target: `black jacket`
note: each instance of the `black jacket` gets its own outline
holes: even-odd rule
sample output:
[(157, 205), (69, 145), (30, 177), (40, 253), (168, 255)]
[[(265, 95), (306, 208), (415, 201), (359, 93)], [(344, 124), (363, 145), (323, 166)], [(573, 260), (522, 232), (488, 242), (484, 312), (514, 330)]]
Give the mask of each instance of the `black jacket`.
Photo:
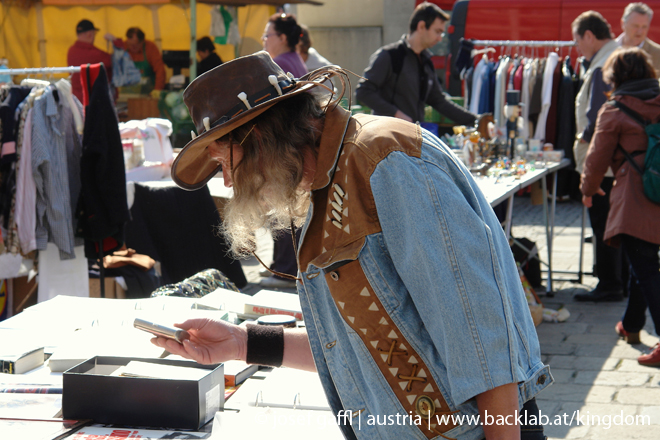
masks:
[(398, 42), (382, 47), (371, 56), (370, 64), (362, 74), (367, 80), (360, 80), (356, 92), (356, 98), (365, 105), (371, 108), (376, 115), (393, 116), (399, 110), (411, 117), (414, 122), (423, 122), (425, 105), (429, 105), (459, 125), (473, 125), (476, 119), (475, 115), (454, 103), (445, 96), (431, 61), (431, 51), (425, 50), (418, 56), (409, 46), (405, 35)]
[(211, 52), (209, 56), (203, 60), (198, 63), (197, 72), (198, 76), (222, 64), (223, 62), (219, 56), (215, 52)]
[[(123, 151), (117, 118), (110, 97), (105, 69), (101, 69), (91, 88), (88, 81), (87, 85), (90, 98), (85, 110), (85, 120), (83, 138), (83, 149), (81, 161), (81, 191), (76, 210), (78, 225), (76, 235), (85, 239), (85, 254), (87, 258), (98, 259), (100, 254), (96, 244), (103, 241), (103, 255), (109, 254), (123, 246), (124, 225), (130, 219), (127, 203), (126, 182)], [(87, 75), (87, 69), (83, 68), (80, 75)]]

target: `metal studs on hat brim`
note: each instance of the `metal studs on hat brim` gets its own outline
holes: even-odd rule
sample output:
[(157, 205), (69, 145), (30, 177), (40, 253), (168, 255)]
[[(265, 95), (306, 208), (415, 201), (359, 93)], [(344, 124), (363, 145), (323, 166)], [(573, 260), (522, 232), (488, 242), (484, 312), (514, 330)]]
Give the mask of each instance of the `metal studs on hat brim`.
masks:
[(183, 149), (177, 156), (172, 166), (171, 176), (176, 184), (185, 190), (195, 190), (204, 186), (220, 169), (218, 162), (210, 158), (207, 149), (209, 144), (256, 117), (280, 101), (312, 89), (328, 79), (327, 73), (312, 76), (313, 72), (297, 80), (287, 75), (275, 64), (267, 53), (262, 51), (255, 54), (233, 60), (223, 64), (195, 79), (184, 92), (184, 101), (188, 107), (198, 133)]

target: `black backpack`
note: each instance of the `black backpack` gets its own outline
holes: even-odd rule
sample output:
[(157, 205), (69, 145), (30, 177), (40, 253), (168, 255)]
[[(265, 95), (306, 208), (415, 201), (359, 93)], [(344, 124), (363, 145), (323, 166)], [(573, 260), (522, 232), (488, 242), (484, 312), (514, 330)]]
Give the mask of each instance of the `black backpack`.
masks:
[[(632, 118), (644, 128), (648, 138), (648, 145), (646, 151), (636, 151), (632, 153), (628, 153), (622, 148), (620, 144), (617, 146), (623, 153), (626, 159), (631, 165), (642, 177), (644, 192), (645, 196), (655, 203), (660, 204), (660, 123), (652, 123), (646, 120), (639, 114), (623, 104), (617, 101), (609, 101), (610, 104), (619, 109), (624, 113)], [(643, 170), (642, 170), (634, 160), (634, 156), (646, 153)]]

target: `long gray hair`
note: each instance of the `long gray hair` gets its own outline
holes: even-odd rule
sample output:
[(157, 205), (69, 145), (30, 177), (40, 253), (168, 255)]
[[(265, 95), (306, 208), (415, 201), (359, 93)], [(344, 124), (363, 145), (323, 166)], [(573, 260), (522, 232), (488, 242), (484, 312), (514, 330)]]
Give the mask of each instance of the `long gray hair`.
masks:
[(321, 134), (318, 122), (325, 117), (319, 97), (309, 93), (301, 93), (277, 104), (253, 120), (236, 129), (219, 141), (242, 142), (243, 156), (239, 163), (233, 163), (232, 179), (234, 183), (234, 196), (226, 205), (223, 212), (223, 223), (220, 228), (228, 240), (232, 251), (236, 257), (247, 257), (255, 247), (255, 232), (261, 228), (268, 228), (273, 235), (290, 226), (292, 221), (298, 226), (302, 224), (309, 206), (309, 195), (299, 187), (303, 177), (305, 152), (310, 150), (316, 158)]

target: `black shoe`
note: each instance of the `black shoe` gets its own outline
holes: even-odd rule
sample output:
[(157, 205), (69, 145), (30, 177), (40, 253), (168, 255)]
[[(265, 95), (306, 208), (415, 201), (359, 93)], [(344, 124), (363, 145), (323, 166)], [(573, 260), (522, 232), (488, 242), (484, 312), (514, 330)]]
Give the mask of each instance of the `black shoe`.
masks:
[(597, 288), (587, 293), (579, 293), (573, 296), (575, 301), (585, 302), (589, 301), (594, 302), (613, 302), (622, 301), (624, 298), (622, 290), (605, 290)]

